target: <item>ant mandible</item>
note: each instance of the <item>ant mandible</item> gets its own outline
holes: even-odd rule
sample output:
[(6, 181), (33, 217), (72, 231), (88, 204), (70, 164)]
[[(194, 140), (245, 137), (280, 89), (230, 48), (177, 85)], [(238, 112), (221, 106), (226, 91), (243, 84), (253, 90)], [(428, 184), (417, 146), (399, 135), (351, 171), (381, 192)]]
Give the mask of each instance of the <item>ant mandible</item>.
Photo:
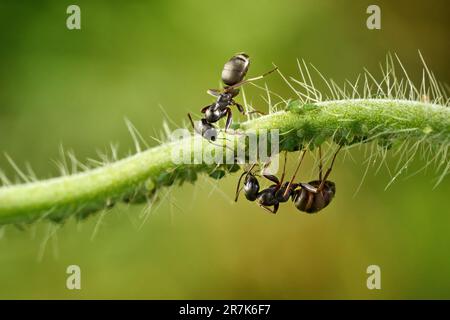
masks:
[[(301, 154), (297, 167), (291, 180), (288, 182), (283, 183), (285, 174), (286, 158), (286, 152), (281, 180), (272, 175), (262, 175), (267, 179), (275, 183), (267, 188), (260, 191), (259, 182), (255, 175), (251, 172), (255, 164), (247, 171), (240, 176), (237, 187), (235, 201), (237, 201), (240, 192), (244, 188), (244, 194), (249, 201), (257, 201), (260, 206), (270, 212), (275, 214), (279, 208), (279, 204), (286, 202), (291, 198), (296, 208), (300, 211), (310, 213), (315, 213), (320, 211), (326, 207), (332, 200), (336, 193), (336, 187), (334, 182), (327, 180), (332, 170), (337, 155), (341, 148), (341, 145), (334, 155), (330, 166), (324, 176), (322, 172), (323, 168), (321, 150), (319, 146), (319, 180), (310, 181), (309, 183), (293, 183), (294, 180), (306, 153), (305, 149)], [(240, 189), (240, 182), (245, 175), (244, 186)], [(273, 209), (269, 208), (273, 206)]]
[[(243, 106), (232, 99), (240, 93), (239, 87), (247, 83), (261, 79), (278, 69), (278, 66), (260, 76), (245, 80), (244, 79), (250, 64), (250, 59), (248, 55), (244, 53), (238, 53), (231, 58), (224, 65), (221, 76), (222, 80), (225, 85), (223, 90), (213, 89), (209, 89), (207, 93), (217, 98), (213, 104), (206, 106), (200, 110), (205, 116), (201, 119), (198, 130), (195, 126), (194, 122), (190, 114), (188, 113), (189, 119), (194, 129), (205, 138), (214, 141), (217, 133), (214, 123), (227, 116), (225, 128), (225, 132), (230, 127), (232, 119), (232, 114), (230, 106), (235, 105), (241, 113), (246, 114)], [(259, 113), (263, 113), (258, 111), (252, 111)]]

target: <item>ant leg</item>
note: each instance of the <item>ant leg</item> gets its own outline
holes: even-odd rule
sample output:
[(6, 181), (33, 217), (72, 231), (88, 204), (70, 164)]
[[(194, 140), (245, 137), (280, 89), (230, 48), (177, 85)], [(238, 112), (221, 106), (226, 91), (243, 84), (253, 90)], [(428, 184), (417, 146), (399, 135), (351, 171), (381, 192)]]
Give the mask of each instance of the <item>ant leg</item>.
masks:
[(261, 115), (265, 115), (267, 114), (263, 112), (258, 110), (251, 110), (253, 111), (246, 112), (245, 115), (248, 115), (256, 113)]
[(220, 96), (221, 92), (219, 89), (208, 89), (207, 92), (209, 95), (216, 97)]
[(322, 154), (321, 150), (321, 146), (317, 147), (319, 148), (318, 153), (319, 151), (319, 180), (322, 181), (323, 164)]
[(285, 175), (286, 168), (287, 158), (287, 151), (285, 151), (284, 154), (284, 159), (283, 168), (282, 175), (280, 181), (280, 186), (283, 183)]
[(272, 175), (267, 175), (263, 174), (263, 178), (264, 177), (269, 180), (277, 184), (277, 186), (280, 185), (279, 179), (276, 176)]
[(311, 193), (310, 193), (306, 196), (308, 196), (308, 198), (305, 208), (310, 209), (313, 204), (314, 200), (314, 195)]
[(241, 104), (237, 103), (233, 100), (232, 99), (232, 104), (236, 106), (240, 112), (244, 115), (248, 115), (252, 114), (257, 113), (261, 115), (264, 115), (267, 114), (258, 110), (248, 111), (250, 112), (245, 112), (244, 108)]
[(268, 207), (260, 204), (259, 206), (264, 209), (273, 214), (276, 214), (278, 210), (279, 206), (278, 202), (277, 204), (274, 205), (274, 209), (271, 209)]
[(233, 103), (243, 115), (248, 115), (256, 113), (261, 115), (265, 115), (266, 113), (263, 112), (258, 110), (254, 110), (247, 112), (245, 112), (244, 107), (240, 104), (233, 101)]
[(226, 110), (227, 117), (226, 121), (225, 130), (224, 129), (225, 133), (229, 128), (231, 124), (232, 120), (232, 114), (231, 109), (227, 107)]
[(269, 159), (266, 163), (265, 161), (262, 171), (262, 176), (269, 180), (270, 181), (275, 183), (278, 188), (281, 186), (281, 183), (279, 179), (275, 175), (267, 174), (264, 173), (267, 168), (271, 163), (272, 159), (270, 157)]
[(279, 203), (277, 202), (274, 206), (273, 213), (276, 214), (279, 208)]
[(321, 183), (319, 187), (317, 188), (320, 190), (322, 190), (324, 186), (326, 180), (331, 172), (336, 158), (339, 151), (341, 150), (342, 146), (341, 144), (337, 150), (334, 155), (330, 166), (326, 172), (325, 175), (321, 181)]
[(228, 91), (232, 91), (231, 90), (241, 86), (246, 83), (256, 81), (261, 79), (270, 74), (278, 69), (278, 67), (275, 67), (275, 68), (257, 77), (252, 78), (245, 80), (243, 80), (233, 85), (229, 86), (224, 90)]
[(285, 150), (284, 155), (284, 159), (283, 170), (281, 178), (281, 180), (279, 179), (274, 175), (265, 175), (263, 174), (264, 177), (273, 182), (276, 183), (277, 189), (278, 191), (281, 187), (285, 176), (286, 165), (287, 153)]
[(289, 183), (283, 195), (285, 197), (290, 189), (293, 182), (295, 178), (301, 164), (303, 160), (307, 150), (305, 149), (304, 149), (299, 159), (299, 162), (294, 173), (294, 174), (289, 182)]
[(264, 163), (263, 168), (263, 173), (267, 168), (268, 167), (269, 167), (272, 161), (271, 157), (269, 157), (269, 159)]
[(244, 171), (241, 175), (238, 181), (238, 183), (236, 189), (235, 198), (235, 202), (239, 201), (238, 200), (239, 195), (242, 190), (242, 188), (240, 188), (240, 184), (242, 179), (244, 175), (248, 174), (249, 173)]
[(319, 193), (319, 189), (307, 183), (299, 183), (300, 187), (304, 188), (305, 189), (310, 192), (314, 193), (315, 194)]
[(245, 111), (243, 106), (241, 104), (237, 103), (233, 100), (232, 103), (237, 107), (238, 111), (245, 115)]

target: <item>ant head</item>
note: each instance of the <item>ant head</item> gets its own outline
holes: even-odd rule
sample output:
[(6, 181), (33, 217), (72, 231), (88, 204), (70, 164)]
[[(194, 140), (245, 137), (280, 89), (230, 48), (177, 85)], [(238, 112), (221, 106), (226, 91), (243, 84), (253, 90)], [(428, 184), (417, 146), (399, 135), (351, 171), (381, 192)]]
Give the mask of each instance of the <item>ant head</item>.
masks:
[(250, 172), (249, 172), (245, 179), (244, 184), (244, 193), (247, 199), (251, 201), (255, 200), (259, 192), (260, 187), (257, 178)]
[(205, 119), (201, 119), (201, 122), (198, 129), (199, 133), (206, 139), (210, 141), (216, 141), (218, 133), (216, 128)]
[(188, 112), (188, 116), (193, 128), (195, 133), (201, 135), (201, 136), (209, 141), (213, 142), (217, 140), (218, 132), (218, 131), (213, 124), (209, 123), (205, 118), (203, 118), (198, 122), (194, 122), (190, 114)]
[(218, 133), (216, 127), (210, 123), (205, 119), (201, 119), (200, 122), (194, 123), (191, 118), (193, 128), (194, 127), (195, 132), (200, 135), (204, 138), (210, 141), (216, 141)]
[(325, 182), (325, 190), (329, 190), (327, 191), (334, 195), (336, 194), (336, 186), (334, 182), (327, 180)]
[(257, 179), (255, 175), (255, 174), (251, 173), (253, 172), (248, 172), (246, 176), (245, 181), (246, 185), (248, 183), (252, 184), (257, 183)]

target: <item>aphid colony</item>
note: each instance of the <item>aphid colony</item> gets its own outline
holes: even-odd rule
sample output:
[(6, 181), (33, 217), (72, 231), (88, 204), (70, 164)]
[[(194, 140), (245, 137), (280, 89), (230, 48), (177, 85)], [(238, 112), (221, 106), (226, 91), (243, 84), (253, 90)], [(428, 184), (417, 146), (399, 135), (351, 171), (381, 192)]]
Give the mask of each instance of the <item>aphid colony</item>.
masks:
[[(307, 183), (294, 181), (306, 153), (306, 149), (301, 150), (297, 167), (290, 181), (284, 181), (287, 157), (285, 152), (283, 171), (280, 179), (274, 175), (264, 174), (264, 165), (261, 175), (254, 173), (256, 163), (242, 173), (237, 183), (235, 201), (237, 201), (242, 189), (247, 200), (254, 201), (261, 207), (274, 214), (278, 211), (280, 203), (285, 203), (291, 199), (295, 207), (300, 211), (308, 213), (315, 213), (325, 208), (332, 200), (336, 192), (335, 183), (327, 179), (331, 172), (337, 155), (341, 147), (335, 152), (328, 170), (323, 175), (323, 161), (320, 146), (319, 149), (319, 175), (318, 180), (314, 180)], [(217, 130), (214, 124), (226, 116), (225, 133), (232, 123), (232, 115), (231, 106), (236, 106), (240, 113), (247, 114), (242, 106), (233, 99), (239, 94), (239, 87), (247, 83), (261, 79), (275, 71), (277, 67), (257, 77), (244, 80), (250, 64), (249, 56), (243, 52), (235, 55), (224, 65), (221, 77), (225, 87), (221, 90), (209, 89), (207, 93), (217, 98), (215, 102), (200, 109), (204, 116), (196, 127), (190, 113), (188, 116), (194, 130), (199, 134), (210, 141), (215, 141), (217, 134)], [(261, 176), (274, 183), (261, 191), (258, 178)], [(259, 111), (251, 111), (260, 114), (264, 114)], [(244, 177), (243, 186), (240, 185)]]

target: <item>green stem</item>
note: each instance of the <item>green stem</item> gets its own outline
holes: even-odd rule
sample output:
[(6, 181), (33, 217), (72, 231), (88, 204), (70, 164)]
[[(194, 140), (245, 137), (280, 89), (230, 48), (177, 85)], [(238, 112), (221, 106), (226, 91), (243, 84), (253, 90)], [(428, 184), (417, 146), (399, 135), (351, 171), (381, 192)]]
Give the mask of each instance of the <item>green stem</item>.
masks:
[[(187, 138), (181, 141), (166, 143), (113, 163), (81, 173), (36, 182), (0, 187), (0, 224), (17, 223), (27, 223), (43, 218), (61, 221), (72, 215), (81, 218), (99, 210), (109, 207), (120, 201), (135, 202), (142, 202), (152, 198), (156, 190), (162, 187), (171, 185), (175, 182), (195, 181), (198, 173), (207, 172), (218, 178), (225, 169), (237, 169), (225, 166), (218, 169), (216, 165), (195, 164), (191, 165), (177, 165), (172, 162), (172, 151), (175, 147), (190, 148), (190, 152), (196, 152), (191, 147), (195, 138)], [(411, 101), (399, 100), (359, 99), (320, 102), (316, 104), (301, 104), (297, 101), (289, 104), (285, 111), (278, 112), (235, 125), (239, 130), (280, 129), (280, 150), (295, 151), (302, 145), (316, 146), (331, 138), (338, 143), (349, 145), (360, 141), (375, 140), (384, 145), (390, 145), (399, 140), (423, 141), (447, 147), (450, 141), (450, 107)]]

